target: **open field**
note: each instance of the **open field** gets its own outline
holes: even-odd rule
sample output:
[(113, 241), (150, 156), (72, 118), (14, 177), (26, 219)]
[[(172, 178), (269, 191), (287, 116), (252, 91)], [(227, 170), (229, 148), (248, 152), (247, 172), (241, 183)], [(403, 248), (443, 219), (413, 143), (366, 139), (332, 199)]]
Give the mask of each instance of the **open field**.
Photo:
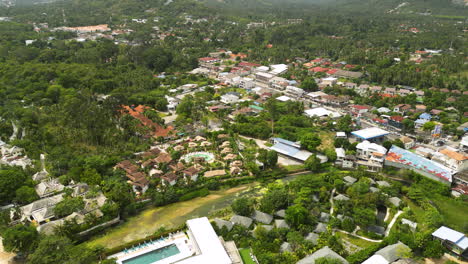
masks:
[(357, 246), (362, 248), (366, 248), (373, 245), (378, 244), (376, 243), (364, 240), (360, 238), (354, 236), (339, 232), (336, 232), (336, 235), (340, 238), (349, 242)]
[(93, 238), (89, 241), (85, 243), (89, 246), (94, 246), (101, 245), (107, 248), (112, 248), (128, 242), (146, 237), (156, 232), (159, 228), (163, 227), (167, 229), (178, 227), (182, 225), (189, 219), (208, 215), (209, 213), (223, 208), (229, 206), (234, 198), (246, 192), (257, 183), (242, 185), (234, 188), (213, 192), (207, 196), (197, 198), (187, 201), (175, 203), (160, 207), (155, 207), (142, 211), (139, 215), (129, 218), (123, 224), (113, 228), (108, 229), (107, 232), (100, 236)]

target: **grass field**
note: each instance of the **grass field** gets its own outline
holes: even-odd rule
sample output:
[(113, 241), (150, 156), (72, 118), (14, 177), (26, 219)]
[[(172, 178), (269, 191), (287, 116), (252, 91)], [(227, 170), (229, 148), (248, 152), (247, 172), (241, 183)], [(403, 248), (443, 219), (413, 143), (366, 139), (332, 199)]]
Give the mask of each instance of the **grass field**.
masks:
[(292, 165), (282, 166), (289, 172), (299, 171), (304, 169), (304, 165), (302, 164), (300, 165)]
[(436, 205), (440, 212), (444, 217), (446, 225), (462, 232), (467, 228), (464, 226), (468, 224), (468, 202), (459, 201), (454, 199), (447, 199), (446, 197), (438, 196), (431, 199)]
[[(444, 218), (444, 224), (450, 227), (459, 231), (464, 232), (468, 217), (468, 203), (440, 196), (434, 198), (434, 197), (430, 199), (436, 206)], [(404, 199), (407, 203), (414, 213), (419, 222), (424, 220), (425, 216), (425, 211), (420, 207), (414, 203), (409, 199), (405, 197)]]
[(257, 264), (252, 259), (250, 256), (251, 249), (249, 248), (245, 249), (238, 250), (241, 256), (242, 260), (244, 264)]
[(334, 150), (334, 133), (332, 132), (321, 131), (319, 134), (319, 136), (321, 140), (321, 145), (317, 147), (317, 151), (318, 150), (322, 152), (326, 150), (326, 149), (333, 148)]
[(159, 228), (163, 227), (167, 229), (175, 228), (184, 224), (189, 219), (208, 215), (212, 212), (226, 207), (230, 205), (233, 199), (246, 192), (257, 183), (242, 185), (234, 188), (213, 192), (207, 196), (159, 207), (150, 208), (141, 212), (139, 215), (127, 219), (125, 223), (116, 227), (108, 229), (104, 234), (90, 239), (86, 244), (90, 247), (100, 245), (108, 248), (112, 248), (135, 240), (144, 238), (156, 232)]
[(346, 240), (351, 243), (357, 246), (362, 248), (366, 248), (370, 246), (375, 245), (376, 243), (368, 241), (355, 237), (354, 236), (339, 232), (336, 232), (336, 235), (342, 239)]

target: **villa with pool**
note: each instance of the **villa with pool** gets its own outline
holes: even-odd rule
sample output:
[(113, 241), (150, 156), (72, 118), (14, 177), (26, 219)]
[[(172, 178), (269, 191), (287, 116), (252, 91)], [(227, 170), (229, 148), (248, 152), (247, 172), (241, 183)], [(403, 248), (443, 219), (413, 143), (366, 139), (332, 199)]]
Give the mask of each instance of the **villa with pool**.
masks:
[(145, 242), (108, 257), (109, 259), (115, 258), (118, 264), (238, 264), (242, 263), (237, 248), (232, 251), (232, 243), (225, 243), (223, 239), (218, 237), (206, 216), (201, 218), (191, 219), (186, 222), (187, 226), (187, 233), (180, 231), (167, 237)]

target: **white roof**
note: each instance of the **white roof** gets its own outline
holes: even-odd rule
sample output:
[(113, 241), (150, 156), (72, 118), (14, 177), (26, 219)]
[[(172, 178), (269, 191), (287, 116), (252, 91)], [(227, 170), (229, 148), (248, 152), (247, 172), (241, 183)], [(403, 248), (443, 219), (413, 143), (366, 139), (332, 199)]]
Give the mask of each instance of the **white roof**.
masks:
[(327, 109), (320, 107), (312, 109), (310, 109), (306, 110), (305, 113), (307, 115), (310, 117), (314, 117), (315, 116), (320, 117), (327, 116), (336, 117), (340, 117), (341, 115), (339, 113), (327, 110)]
[(392, 111), (388, 108), (386, 107), (385, 107), (381, 107), (376, 110), (380, 113), (387, 113)]
[(274, 75), (268, 73), (262, 72), (257, 72), (256, 75), (264, 77), (270, 79), (274, 77)]
[(368, 259), (361, 264), (389, 264), (389, 263), (383, 256), (379, 255), (373, 255)]
[(431, 234), (435, 237), (445, 240), (447, 240), (455, 244), (464, 250), (468, 248), (468, 238), (462, 233), (444, 226), (442, 226), (434, 232)]
[(335, 81), (338, 79), (334, 77), (326, 77), (328, 78), (323, 78), (322, 81)]
[(345, 150), (342, 148), (335, 148), (335, 150), (337, 157), (342, 158), (346, 157), (345, 156)]
[(256, 70), (261, 72), (265, 72), (269, 70), (269, 67), (265, 66), (259, 66), (261, 67), (257, 67)]
[(370, 139), (387, 135), (390, 133), (386, 131), (377, 127), (369, 127), (371, 128), (367, 128), (352, 132), (353, 135), (363, 139)]
[(286, 96), (279, 96), (281, 97), (277, 97), (276, 99), (283, 102), (289, 101), (292, 99), (290, 97)]
[(311, 97), (313, 98), (327, 95), (327, 94), (321, 91), (316, 91), (318, 92), (312, 92), (307, 94), (307, 96)]
[(288, 68), (288, 66), (284, 64), (278, 64), (274, 65), (270, 65), (270, 67), (273, 69), (270, 72), (270, 73), (275, 75), (280, 74), (287, 70)]
[(337, 132), (336, 135), (336, 137), (346, 137), (346, 133), (344, 132)]
[(218, 237), (210, 223), (207, 217), (202, 217), (189, 220), (186, 222), (187, 226), (191, 232), (193, 240), (195, 240), (201, 253), (202, 254), (177, 262), (179, 264), (190, 264), (192, 263), (197, 264), (201, 263), (208, 264), (231, 264), (232, 262)]
[(387, 149), (384, 147), (380, 145), (374, 143), (370, 143), (370, 142), (366, 140), (356, 145), (356, 148), (359, 149), (366, 151), (370, 151), (379, 153), (384, 154), (387, 152)]

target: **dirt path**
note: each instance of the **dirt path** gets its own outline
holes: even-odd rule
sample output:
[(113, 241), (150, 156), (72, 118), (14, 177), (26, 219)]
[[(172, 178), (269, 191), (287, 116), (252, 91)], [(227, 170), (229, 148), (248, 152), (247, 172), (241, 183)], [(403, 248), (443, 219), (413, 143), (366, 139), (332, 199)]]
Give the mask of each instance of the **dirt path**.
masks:
[(249, 190), (252, 187), (257, 183), (251, 183), (226, 190), (216, 191), (205, 197), (200, 197), (187, 201), (174, 203), (161, 207), (151, 208), (141, 212), (139, 215), (129, 218), (121, 225), (110, 229), (104, 234), (89, 241), (85, 244), (92, 246), (101, 245), (105, 247), (110, 248), (135, 240), (140, 239), (155, 233), (161, 227), (168, 229), (180, 226), (189, 219), (208, 215), (209, 213), (229, 206), (234, 198)]

